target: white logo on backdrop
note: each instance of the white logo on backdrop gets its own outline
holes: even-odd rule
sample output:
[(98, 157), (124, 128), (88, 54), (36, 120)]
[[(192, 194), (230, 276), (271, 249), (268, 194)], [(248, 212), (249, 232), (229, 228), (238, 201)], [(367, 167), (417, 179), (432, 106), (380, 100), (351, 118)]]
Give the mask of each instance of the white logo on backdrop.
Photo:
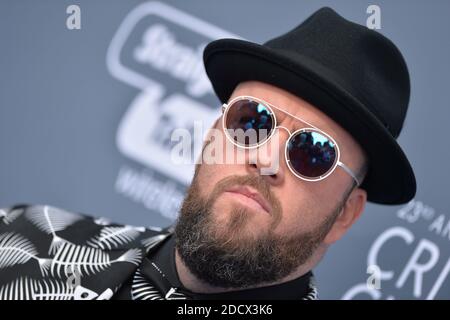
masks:
[[(395, 289), (404, 289), (412, 286), (412, 297), (419, 299), (425, 299), (430, 300), (435, 299), (440, 292), (444, 292), (445, 283), (450, 273), (450, 258), (447, 242), (441, 247), (435, 242), (423, 236), (417, 236), (408, 228), (401, 226), (393, 226), (382, 232), (375, 240), (370, 247), (367, 258), (368, 269), (376, 266), (377, 270), (375, 274), (379, 286), (372, 286), (373, 282), (360, 283), (352, 287), (343, 295), (343, 299), (365, 298), (380, 299), (395, 299), (394, 293), (389, 289), (384, 290), (382, 282), (393, 282)], [(445, 214), (437, 214), (434, 209), (415, 199), (397, 211), (397, 217), (411, 224), (424, 223), (431, 235), (437, 236), (439, 240), (450, 241), (450, 221)], [(408, 253), (409, 257), (400, 270), (394, 270), (403, 264), (398, 261), (386, 261), (386, 259), (378, 259), (386, 252), (391, 252), (393, 244), (400, 244)]]
[[(159, 2), (148, 2), (137, 7), (129, 13), (120, 26), (112, 41), (107, 54), (107, 67), (113, 76), (141, 90), (126, 112), (119, 126), (116, 139), (119, 150), (126, 156), (160, 172), (183, 184), (188, 184), (193, 176), (194, 164), (172, 165), (170, 155), (170, 134), (176, 128), (191, 129), (194, 120), (202, 120), (205, 128), (211, 126), (220, 113), (220, 108), (212, 109), (194, 98), (201, 98), (208, 94), (213, 94), (213, 90), (204, 70), (202, 59), (202, 54), (205, 43), (194, 46), (183, 44), (171, 30), (171, 26), (181, 27), (187, 31), (201, 35), (211, 41), (215, 39), (228, 37), (235, 38), (239, 37), (179, 10)], [(131, 54), (131, 58), (144, 67), (169, 75), (174, 79), (185, 83), (185, 92), (180, 91), (165, 97), (167, 91), (164, 83), (143, 74), (123, 64), (121, 60), (122, 49), (138, 23), (148, 16), (157, 18), (156, 22), (148, 25), (140, 41)]]
[[(120, 152), (128, 158), (142, 164), (147, 171), (138, 172), (128, 166), (121, 169), (116, 182), (116, 190), (148, 208), (154, 210), (171, 219), (175, 218), (173, 210), (182, 201), (182, 195), (173, 182), (183, 185), (190, 183), (195, 168), (194, 163), (199, 153), (202, 141), (192, 141), (193, 151), (191, 161), (174, 164), (171, 157), (172, 142), (170, 138), (174, 129), (186, 129), (192, 133), (194, 122), (201, 121), (205, 129), (209, 128), (220, 114), (220, 107), (209, 106), (205, 103), (219, 104), (204, 69), (202, 57), (203, 50), (207, 43), (218, 38), (241, 38), (235, 35), (170, 6), (159, 2), (148, 2), (135, 7), (124, 19), (114, 36), (108, 49), (106, 60), (108, 70), (116, 78), (138, 89), (139, 93), (131, 103), (120, 122), (116, 137), (116, 143)], [(158, 179), (149, 169), (171, 179)], [(207, 129), (194, 137), (198, 140), (205, 137)], [(166, 190), (163, 194), (157, 190)]]

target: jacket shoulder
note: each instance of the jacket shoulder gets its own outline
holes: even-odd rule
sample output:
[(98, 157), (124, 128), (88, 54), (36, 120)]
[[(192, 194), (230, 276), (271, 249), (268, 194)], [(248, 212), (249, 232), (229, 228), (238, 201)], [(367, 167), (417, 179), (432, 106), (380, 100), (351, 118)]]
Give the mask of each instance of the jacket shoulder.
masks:
[(154, 227), (135, 226), (111, 222), (108, 218), (93, 216), (48, 205), (42, 205), (18, 204), (13, 206), (0, 209), (0, 239), (6, 235), (12, 235), (16, 234), (24, 239), (28, 239), (40, 246), (46, 244), (50, 245), (54, 244), (55, 240), (69, 242), (78, 245), (84, 245), (108, 251), (113, 250), (121, 250), (139, 247), (147, 248), (166, 238), (173, 231), (171, 227), (164, 228)]

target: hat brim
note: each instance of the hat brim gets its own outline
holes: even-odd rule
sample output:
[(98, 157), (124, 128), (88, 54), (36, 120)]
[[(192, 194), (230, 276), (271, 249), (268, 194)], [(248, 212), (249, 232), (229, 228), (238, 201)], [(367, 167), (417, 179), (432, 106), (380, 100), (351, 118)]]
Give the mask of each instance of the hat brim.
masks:
[(206, 72), (218, 97), (222, 103), (227, 102), (234, 89), (240, 82), (254, 80), (265, 82), (286, 90), (306, 100), (325, 113), (342, 126), (361, 146), (367, 154), (370, 163), (368, 173), (361, 187), (367, 191), (369, 201), (382, 204), (402, 204), (407, 202), (415, 196), (416, 188), (416, 180), (410, 164), (406, 156), (397, 142), (380, 121), (369, 111), (364, 107), (363, 103), (344, 89), (339, 85), (334, 73), (304, 56), (298, 55), (294, 59), (282, 52), (254, 43), (242, 40), (232, 39), (221, 39), (209, 43), (205, 49), (203, 57)]

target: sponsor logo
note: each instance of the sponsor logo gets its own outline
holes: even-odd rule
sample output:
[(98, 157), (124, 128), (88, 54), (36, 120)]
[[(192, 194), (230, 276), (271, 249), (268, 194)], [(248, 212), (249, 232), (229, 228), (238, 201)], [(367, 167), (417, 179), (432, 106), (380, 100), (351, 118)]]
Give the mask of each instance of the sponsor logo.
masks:
[[(148, 2), (135, 7), (124, 19), (114, 36), (108, 49), (106, 61), (107, 67), (112, 76), (140, 91), (128, 107), (118, 127), (116, 138), (117, 147), (124, 156), (144, 166), (145, 173), (127, 166), (121, 168), (115, 190), (133, 200), (142, 199), (141, 194), (148, 194), (148, 190), (134, 190), (132, 194), (122, 192), (127, 185), (125, 177), (146, 177), (144, 185), (149, 186), (148, 176), (152, 181), (153, 188), (166, 188), (168, 179), (178, 186), (170, 189), (174, 192), (161, 195), (155, 201), (165, 203), (174, 203), (173, 199), (179, 200), (184, 188), (193, 178), (195, 158), (199, 153), (203, 141), (193, 141), (192, 161), (174, 164), (171, 158), (171, 150), (174, 144), (171, 140), (172, 132), (176, 129), (184, 129), (193, 133), (194, 122), (201, 122), (203, 128), (209, 128), (220, 115), (220, 107), (204, 69), (202, 57), (203, 50), (207, 43), (218, 38), (240, 38), (235, 35), (168, 5), (158, 2)], [(205, 133), (194, 135), (199, 140), (204, 138)], [(159, 212), (165, 216), (173, 217), (173, 213)], [(151, 207), (166, 207), (153, 203)], [(132, 175), (129, 170), (136, 170)]]

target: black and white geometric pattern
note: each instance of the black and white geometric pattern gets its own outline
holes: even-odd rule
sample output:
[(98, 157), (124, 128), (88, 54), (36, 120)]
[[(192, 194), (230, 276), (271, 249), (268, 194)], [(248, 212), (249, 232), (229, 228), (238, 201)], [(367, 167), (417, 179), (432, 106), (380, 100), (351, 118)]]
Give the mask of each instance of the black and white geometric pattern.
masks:
[[(173, 233), (172, 229), (149, 228), (115, 224), (104, 218), (95, 218), (46, 205), (20, 205), (9, 208), (0, 209), (0, 300), (85, 300), (100, 299), (173, 300), (190, 299), (175, 287), (171, 287), (167, 292), (163, 292), (148, 278), (143, 275), (139, 267), (147, 255), (153, 250), (158, 250), (158, 245)], [(303, 299), (317, 299), (317, 291), (312, 281), (309, 292)]]

